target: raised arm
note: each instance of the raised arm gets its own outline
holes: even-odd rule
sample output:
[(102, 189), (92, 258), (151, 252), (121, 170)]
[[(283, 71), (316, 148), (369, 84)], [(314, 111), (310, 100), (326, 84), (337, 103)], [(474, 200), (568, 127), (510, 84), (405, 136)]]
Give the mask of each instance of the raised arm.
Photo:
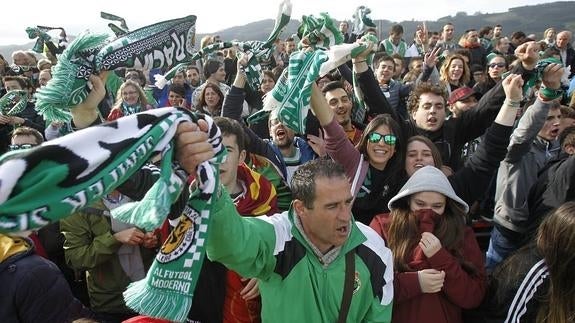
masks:
[[(482, 196), (489, 185), (494, 174), (506, 154), (520, 102), (522, 95), (522, 91), (523, 81), (520, 74), (509, 75), (503, 82), (503, 86), (507, 97), (494, 122), (487, 130), (481, 142), (474, 153), (465, 164), (465, 165), (449, 178), (451, 184), (459, 196), (468, 203), (472, 203)], [(470, 186), (469, 183), (475, 183)]]
[[(513, 133), (506, 158), (511, 163), (515, 162), (522, 158), (529, 150), (532, 142), (536, 137), (538, 133), (543, 126), (552, 102), (552, 98), (548, 98), (543, 95), (542, 91), (540, 91), (535, 103), (527, 110), (521, 118), (517, 127)], [(561, 65), (555, 64), (550, 64), (544, 69), (542, 82), (544, 87), (555, 90), (560, 89), (560, 82), (564, 69)]]
[[(464, 112), (457, 123), (456, 130), (458, 134), (462, 134), (457, 138), (462, 142), (466, 142), (482, 135), (487, 127), (491, 125), (504, 101), (506, 96), (504, 91), (502, 82), (500, 80), (493, 88), (483, 95), (475, 108)], [(510, 74), (520, 74), (525, 82), (531, 77), (534, 72), (533, 70), (538, 60), (538, 45), (534, 42), (529, 42), (521, 45), (516, 49), (515, 54), (518, 58), (518, 63), (511, 69)]]
[(98, 105), (106, 95), (105, 84), (109, 72), (105, 71), (99, 75), (92, 75), (88, 78), (92, 85), (92, 89), (84, 101), (71, 109), (72, 118), (74, 125), (77, 129), (83, 129), (93, 124), (99, 117)]
[(368, 116), (375, 116), (379, 114), (390, 114), (393, 118), (393, 119), (402, 124), (403, 122), (395, 110), (390, 105), (385, 96), (381, 90), (372, 70), (371, 70), (367, 64), (366, 59), (362, 52), (359, 56), (352, 60), (355, 73), (358, 75), (358, 81), (361, 89), (364, 95), (365, 103), (369, 107)]

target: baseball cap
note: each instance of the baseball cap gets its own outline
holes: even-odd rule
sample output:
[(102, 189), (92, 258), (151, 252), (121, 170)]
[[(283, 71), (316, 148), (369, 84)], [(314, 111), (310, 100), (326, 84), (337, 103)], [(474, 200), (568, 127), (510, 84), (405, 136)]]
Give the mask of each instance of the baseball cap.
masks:
[(458, 101), (464, 100), (470, 97), (471, 96), (476, 94), (476, 93), (472, 88), (466, 87), (461, 87), (452, 92), (448, 100), (448, 104), (452, 105), (453, 104)]

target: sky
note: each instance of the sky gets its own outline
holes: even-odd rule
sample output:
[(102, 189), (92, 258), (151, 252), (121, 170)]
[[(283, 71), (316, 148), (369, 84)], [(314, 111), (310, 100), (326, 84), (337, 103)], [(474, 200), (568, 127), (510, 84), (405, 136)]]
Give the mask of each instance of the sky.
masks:
[[(280, 1), (276, 0), (215, 0), (203, 1), (183, 0), (153, 1), (99, 0), (77, 1), (52, 0), (48, 2), (37, 0), (28, 0), (25, 11), (38, 10), (38, 14), (16, 14), (9, 7), (14, 6), (15, 2), (9, 2), (6, 12), (2, 17), (0, 25), (0, 45), (20, 45), (30, 42), (25, 32), (26, 27), (41, 25), (65, 28), (68, 33), (74, 35), (84, 31), (112, 33), (107, 26), (110, 21), (100, 18), (100, 12), (104, 11), (125, 18), (131, 31), (158, 22), (182, 17), (192, 14), (197, 16), (196, 29), (197, 33), (210, 33), (264, 19), (275, 19)], [(416, 0), (292, 0), (292, 18), (301, 19), (302, 15), (317, 15), (321, 12), (328, 12), (332, 18), (339, 20), (350, 19), (354, 11), (360, 4), (371, 8), (371, 19), (385, 19), (397, 22), (405, 20), (428, 21), (455, 14), (462, 11), (471, 15), (477, 12), (486, 13), (506, 12), (508, 8), (552, 2), (547, 0), (436, 0), (432, 1)], [(57, 36), (57, 32), (51, 32), (50, 35)], [(152, 8), (151, 3), (156, 3)]]

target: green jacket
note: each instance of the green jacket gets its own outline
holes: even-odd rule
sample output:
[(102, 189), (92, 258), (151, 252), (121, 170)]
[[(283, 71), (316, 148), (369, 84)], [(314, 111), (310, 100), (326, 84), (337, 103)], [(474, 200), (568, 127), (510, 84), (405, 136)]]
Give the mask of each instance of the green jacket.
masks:
[(269, 217), (247, 218), (239, 216), (227, 194), (223, 194), (215, 204), (212, 222), (205, 249), (210, 260), (220, 262), (244, 277), (256, 277), (260, 279), (259, 285), (262, 301), (262, 322), (336, 322), (339, 314), (345, 275), (345, 254), (350, 250), (355, 249), (355, 271), (354, 290), (348, 316), (346, 322), (391, 322), (393, 290), (393, 265), (391, 252), (385, 245), (384, 241), (370, 228), (360, 223), (354, 223), (349, 239), (343, 246), (339, 256), (325, 269), (294, 224), (292, 210)]
[[(122, 294), (131, 281), (122, 268), (117, 253), (121, 245), (113, 236), (109, 217), (85, 212), (77, 212), (68, 217), (61, 220), (60, 227), (65, 237), (64, 245), (66, 262), (72, 269), (87, 270), (87, 284), (91, 307), (95, 312), (114, 313), (127, 313), (131, 312), (125, 305)], [(140, 248), (145, 268), (149, 268), (155, 254), (155, 250)], [(100, 202), (93, 206), (99, 209), (105, 210), (104, 204)]]

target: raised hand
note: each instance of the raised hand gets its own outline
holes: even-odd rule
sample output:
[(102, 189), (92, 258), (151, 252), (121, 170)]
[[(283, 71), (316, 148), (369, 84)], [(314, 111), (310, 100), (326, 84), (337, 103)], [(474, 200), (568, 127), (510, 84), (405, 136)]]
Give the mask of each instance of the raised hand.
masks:
[(561, 79), (564, 72), (564, 68), (559, 64), (550, 64), (545, 67), (543, 74), (542, 82), (545, 87), (553, 89), (559, 89), (561, 84)]
[(323, 138), (322, 131), (320, 131), (318, 136), (313, 135), (309, 134), (307, 136), (307, 141), (310, 146), (313, 150), (318, 156), (323, 157), (326, 155), (325, 142)]
[(177, 160), (182, 168), (189, 174), (193, 174), (196, 170), (196, 167), (203, 162), (210, 159), (214, 156), (214, 152), (212, 146), (208, 141), (208, 133), (207, 135), (208, 125), (203, 120), (199, 120), (198, 124), (190, 122), (183, 122), (178, 125), (176, 136), (176, 154)]
[(431, 50), (426, 52), (424, 58), (424, 64), (428, 66), (429, 68), (433, 68), (438, 62), (438, 55), (441, 50), (441, 47), (435, 47), (435, 48)]
[(531, 41), (522, 44), (517, 47), (514, 53), (517, 58), (522, 62), (523, 67), (529, 70), (533, 70), (539, 58), (539, 46), (535, 41)]
[(502, 81), (502, 85), (507, 99), (511, 101), (517, 102), (521, 101), (522, 97), (523, 80), (520, 74), (511, 74)]

